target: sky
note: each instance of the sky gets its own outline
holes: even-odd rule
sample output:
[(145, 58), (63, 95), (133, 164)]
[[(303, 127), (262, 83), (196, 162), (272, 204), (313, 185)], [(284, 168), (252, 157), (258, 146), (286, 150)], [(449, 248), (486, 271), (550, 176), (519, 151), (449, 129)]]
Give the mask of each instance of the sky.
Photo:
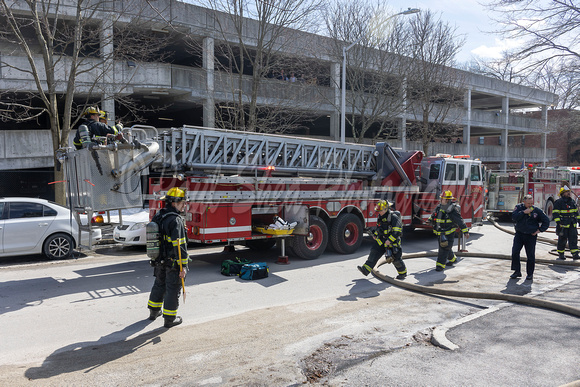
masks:
[[(494, 21), (489, 17), (490, 13), (481, 3), (490, 3), (492, 0), (387, 0), (379, 2), (389, 8), (395, 13), (411, 8), (428, 9), (439, 14), (442, 20), (457, 28), (456, 32), (465, 38), (465, 44), (456, 59), (457, 64), (470, 62), (475, 55), (483, 60), (499, 59), (502, 52), (515, 46), (518, 42), (502, 40), (498, 35), (488, 33), (498, 28)], [(189, 3), (200, 4), (202, 0), (181, 0)], [(413, 15), (400, 17), (413, 17)]]
[(502, 40), (498, 35), (486, 33), (488, 31), (492, 31), (497, 28), (494, 21), (490, 19), (488, 10), (478, 2), (485, 3), (489, 1), (483, 0), (387, 0), (387, 4), (392, 8), (393, 12), (399, 12), (408, 8), (428, 9), (439, 14), (442, 20), (457, 28), (457, 33), (465, 36), (465, 43), (462, 50), (456, 58), (458, 63), (469, 62), (473, 56), (477, 56), (484, 60), (488, 60), (501, 57), (501, 52), (516, 43)]

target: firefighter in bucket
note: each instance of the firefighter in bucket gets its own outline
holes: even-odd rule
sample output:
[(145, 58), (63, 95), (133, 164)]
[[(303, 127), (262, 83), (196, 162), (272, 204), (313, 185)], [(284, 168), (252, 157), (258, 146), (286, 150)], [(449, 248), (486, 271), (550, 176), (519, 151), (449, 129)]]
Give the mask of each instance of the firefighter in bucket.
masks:
[(405, 264), (402, 259), (401, 238), (402, 234), (402, 221), (400, 212), (391, 210), (390, 208), (392, 204), (384, 200), (380, 200), (375, 207), (375, 210), (378, 214), (377, 227), (369, 232), (376, 242), (372, 245), (370, 253), (367, 260), (363, 266), (357, 266), (358, 270), (366, 276), (370, 273), (382, 255), (385, 254), (388, 263), (393, 263), (398, 273), (396, 279), (403, 280), (407, 274), (407, 270)]
[(429, 222), (433, 225), (434, 232), (438, 237), (439, 246), (438, 251), (438, 256), (436, 266), (436, 271), (442, 271), (448, 266), (452, 266), (458, 261), (452, 250), (456, 231), (458, 227), (465, 237), (469, 238), (468, 228), (461, 216), (461, 210), (459, 205), (453, 202), (455, 199), (451, 191), (447, 190), (440, 197), (441, 201), (429, 218)]

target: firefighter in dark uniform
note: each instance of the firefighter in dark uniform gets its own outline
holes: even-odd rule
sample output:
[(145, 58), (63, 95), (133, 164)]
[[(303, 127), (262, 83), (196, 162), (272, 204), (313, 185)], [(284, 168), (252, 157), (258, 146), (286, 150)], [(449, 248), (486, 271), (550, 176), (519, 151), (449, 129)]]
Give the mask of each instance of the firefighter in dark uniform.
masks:
[(574, 260), (579, 259), (577, 223), (579, 215), (576, 203), (571, 197), (571, 190), (566, 185), (560, 189), (560, 198), (554, 202), (553, 216), (556, 223), (556, 232), (558, 236), (557, 248), (558, 256), (559, 254), (558, 260), (565, 260), (565, 254), (566, 243), (569, 243), (569, 248)]
[(159, 256), (155, 263), (154, 273), (155, 281), (150, 294), (148, 305), (150, 312), (149, 320), (154, 320), (162, 314), (165, 320), (164, 327), (169, 328), (181, 324), (183, 319), (177, 315), (179, 295), (182, 289), (183, 280), (186, 276), (188, 260), (186, 232), (183, 220), (180, 214), (186, 208), (185, 193), (182, 189), (174, 187), (169, 190), (163, 199), (165, 200), (165, 207), (156, 214), (152, 220), (157, 222), (161, 219), (159, 230), (162, 239)]
[(367, 260), (363, 266), (357, 266), (358, 270), (366, 276), (370, 273), (380, 258), (384, 253), (387, 257), (387, 262), (394, 265), (398, 273), (396, 279), (403, 280), (407, 274), (407, 270), (405, 264), (402, 259), (401, 238), (402, 234), (402, 222), (400, 212), (390, 210), (391, 204), (384, 200), (380, 200), (375, 207), (375, 211), (378, 213), (377, 226), (371, 233), (376, 242), (372, 245), (370, 253)]
[[(121, 123), (116, 124), (114, 127), (110, 127), (105, 123), (99, 122), (100, 112), (101, 112), (98, 108), (90, 107), (84, 111), (84, 119), (79, 123), (79, 129), (81, 125), (86, 125), (89, 131), (89, 134), (91, 141), (98, 137), (106, 138), (107, 135), (112, 135), (117, 136), (118, 133), (123, 127)], [(82, 141), (80, 132), (78, 128), (73, 141), (74, 146), (78, 149), (82, 149)]]
[(452, 192), (448, 190), (440, 196), (441, 202), (435, 209), (428, 220), (433, 226), (433, 231), (438, 237), (439, 246), (438, 251), (438, 256), (436, 266), (436, 271), (442, 271), (448, 266), (452, 266), (457, 262), (457, 258), (452, 250), (454, 242), (455, 234), (458, 228), (465, 238), (469, 238), (468, 228), (462, 218), (460, 206), (452, 202), (454, 199)]
[(514, 279), (522, 277), (521, 270), (520, 253), (523, 246), (526, 252), (526, 273), (527, 271), (526, 281), (533, 281), (533, 275), (535, 267), (535, 252), (537, 237), (538, 233), (545, 232), (548, 228), (550, 223), (549, 219), (541, 209), (533, 207), (533, 196), (528, 194), (523, 196), (523, 202), (517, 205), (512, 213), (512, 221), (514, 222), (515, 232), (512, 248), (511, 263), (511, 269), (515, 271), (509, 278)]

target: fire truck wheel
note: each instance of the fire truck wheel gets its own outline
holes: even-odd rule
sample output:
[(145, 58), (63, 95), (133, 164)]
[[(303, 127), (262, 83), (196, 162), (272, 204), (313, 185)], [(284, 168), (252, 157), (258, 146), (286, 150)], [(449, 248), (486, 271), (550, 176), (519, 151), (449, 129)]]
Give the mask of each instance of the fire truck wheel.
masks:
[(349, 213), (344, 213), (339, 216), (332, 225), (330, 236), (330, 243), (335, 251), (341, 254), (350, 254), (356, 251), (361, 245), (363, 237), (363, 228), (361, 220), (356, 215)]
[(328, 230), (327, 226), (323, 220), (317, 216), (311, 215), (310, 218), (310, 228), (308, 236), (294, 236), (291, 251), (300, 258), (309, 260), (318, 258), (326, 249), (328, 242)]
[(271, 249), (276, 243), (276, 239), (272, 238), (268, 238), (270, 239), (264, 239), (248, 240), (245, 242), (245, 246), (253, 250), (261, 251), (265, 251)]
[(547, 216), (550, 220), (551, 222), (553, 219), (553, 213), (554, 203), (552, 200), (548, 199), (546, 202), (544, 211)]

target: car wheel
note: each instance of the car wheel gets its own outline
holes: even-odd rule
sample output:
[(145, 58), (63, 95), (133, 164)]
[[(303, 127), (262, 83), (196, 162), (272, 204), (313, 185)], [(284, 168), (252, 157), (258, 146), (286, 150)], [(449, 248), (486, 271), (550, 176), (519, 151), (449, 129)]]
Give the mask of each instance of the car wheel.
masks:
[(45, 240), (43, 247), (43, 252), (45, 256), (49, 259), (64, 259), (69, 258), (72, 254), (73, 248), (74, 246), (72, 237), (66, 234), (58, 233), (51, 236)]

